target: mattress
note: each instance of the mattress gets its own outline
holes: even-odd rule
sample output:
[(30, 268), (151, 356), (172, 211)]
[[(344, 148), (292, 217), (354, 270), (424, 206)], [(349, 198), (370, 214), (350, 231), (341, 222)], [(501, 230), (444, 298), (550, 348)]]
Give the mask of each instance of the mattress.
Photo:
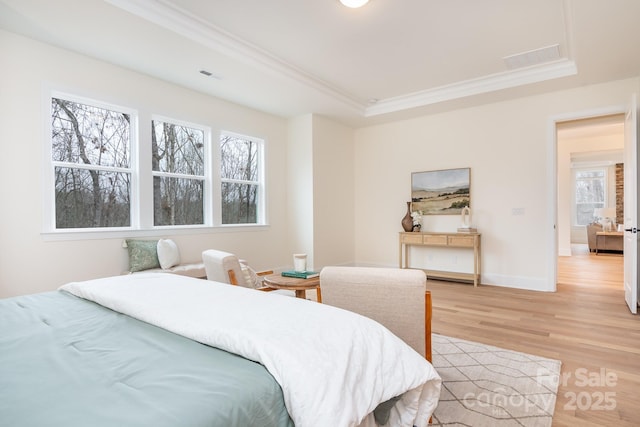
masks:
[(92, 426), (165, 427), (294, 426), (285, 407), (281, 388), (264, 366), (234, 354), (208, 346), (61, 291), (0, 300), (0, 426)]

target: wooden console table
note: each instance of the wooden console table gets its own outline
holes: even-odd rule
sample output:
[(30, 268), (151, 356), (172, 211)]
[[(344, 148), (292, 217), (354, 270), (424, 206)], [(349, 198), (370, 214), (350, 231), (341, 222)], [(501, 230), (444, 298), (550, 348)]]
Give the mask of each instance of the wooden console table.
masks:
[(448, 233), (426, 232), (400, 232), (399, 239), (399, 268), (409, 268), (409, 254), (408, 250), (409, 246), (447, 247), (454, 248), (468, 248), (474, 250), (474, 264), (473, 273), (466, 273), (449, 271), (431, 270), (423, 269), (426, 273), (428, 277), (440, 278), (459, 281), (472, 281), (475, 288), (480, 283), (481, 269), (481, 233)]

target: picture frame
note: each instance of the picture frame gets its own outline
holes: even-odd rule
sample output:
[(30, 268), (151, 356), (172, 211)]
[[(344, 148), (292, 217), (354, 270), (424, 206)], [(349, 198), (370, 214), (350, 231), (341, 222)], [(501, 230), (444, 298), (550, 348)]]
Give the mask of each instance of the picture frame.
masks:
[(455, 169), (449, 169), (432, 171), (416, 172), (412, 173), (411, 180), (411, 189), (412, 211), (419, 211), (423, 215), (460, 215), (464, 207), (470, 207), (470, 168), (459, 168)]

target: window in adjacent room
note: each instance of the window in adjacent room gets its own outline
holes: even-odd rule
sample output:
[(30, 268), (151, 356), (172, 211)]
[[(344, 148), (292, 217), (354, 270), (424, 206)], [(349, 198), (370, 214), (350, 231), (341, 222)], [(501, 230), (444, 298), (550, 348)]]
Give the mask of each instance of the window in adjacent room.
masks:
[(606, 195), (606, 169), (601, 168), (595, 169), (584, 169), (575, 171), (575, 210), (576, 214), (575, 225), (586, 225), (594, 221), (594, 209), (605, 207)]
[(53, 168), (54, 181), (55, 229), (88, 229), (122, 227), (129, 227), (131, 223), (131, 190), (132, 186), (131, 131), (131, 112), (108, 106), (101, 106), (54, 97), (51, 100), (51, 164)]
[(208, 132), (203, 128), (193, 125), (178, 124), (165, 120), (152, 120), (152, 149), (153, 203), (154, 225), (159, 226), (190, 225), (200, 225), (205, 223), (206, 143), (208, 139)]
[(262, 171), (263, 163), (263, 151), (264, 141), (254, 138), (223, 132), (220, 137), (220, 167), (221, 189), (221, 208), (222, 224), (263, 224), (263, 184), (264, 180)]

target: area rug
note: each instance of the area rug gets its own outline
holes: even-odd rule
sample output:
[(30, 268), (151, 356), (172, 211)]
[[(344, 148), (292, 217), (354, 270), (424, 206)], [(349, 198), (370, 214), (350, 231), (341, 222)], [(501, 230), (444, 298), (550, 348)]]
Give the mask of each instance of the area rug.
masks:
[(432, 334), (433, 364), (443, 381), (441, 394), (438, 406), (432, 418), (432, 426), (461, 426), (486, 427), (509, 426), (544, 427), (551, 426), (556, 399), (561, 362), (554, 360), (455, 338)]

